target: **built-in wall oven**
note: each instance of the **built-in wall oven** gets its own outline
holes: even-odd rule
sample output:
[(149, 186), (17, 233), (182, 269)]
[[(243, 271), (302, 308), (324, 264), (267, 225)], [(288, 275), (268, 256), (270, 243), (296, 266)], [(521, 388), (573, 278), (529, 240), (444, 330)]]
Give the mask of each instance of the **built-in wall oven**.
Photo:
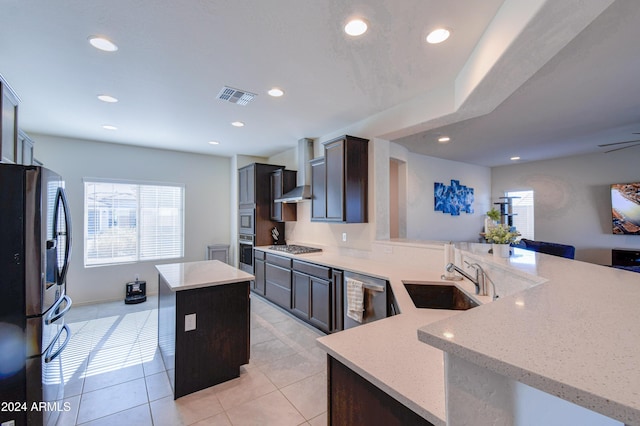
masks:
[(238, 250), (239, 256), (239, 268), (244, 271), (253, 274), (253, 259), (254, 237), (253, 235), (241, 234), (239, 236), (239, 246)]

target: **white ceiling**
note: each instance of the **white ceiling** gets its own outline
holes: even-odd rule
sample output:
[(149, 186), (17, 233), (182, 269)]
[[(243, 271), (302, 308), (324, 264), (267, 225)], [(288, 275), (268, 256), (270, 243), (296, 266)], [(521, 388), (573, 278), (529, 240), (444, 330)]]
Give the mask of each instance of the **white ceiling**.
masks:
[[(0, 71), (22, 99), (18, 121), (27, 132), (228, 156), (235, 154), (269, 156), (295, 146), (300, 137), (322, 137), (416, 102), (452, 85), (468, 65), (488, 28), (497, 27), (495, 14), (533, 0), (485, 0), (481, 2), (424, 0), (315, 1), (311, 0), (195, 0), (179, 3), (169, 0), (66, 0), (62, 3), (45, 0), (5, 0), (0, 18)], [(526, 161), (598, 150), (597, 144), (629, 139), (631, 132), (640, 132), (640, 84), (636, 84), (640, 69), (640, 7), (636, 0), (618, 0), (583, 31), (573, 28), (560, 34), (543, 34), (548, 13), (537, 13), (519, 37), (508, 43), (512, 52), (535, 43), (565, 47), (535, 74), (547, 59), (530, 52), (507, 55), (493, 75), (460, 109), (445, 120), (433, 114), (405, 123), (401, 118), (382, 127), (378, 135), (394, 139), (418, 153), (489, 166), (504, 164), (510, 155), (519, 155)], [(224, 84), (259, 94), (248, 106), (238, 106), (215, 99)], [(347, 37), (342, 30), (346, 20), (356, 14), (368, 19), (370, 30), (360, 38)], [(440, 45), (428, 45), (423, 40), (430, 29), (443, 25), (453, 30), (451, 39)], [(89, 35), (105, 35), (119, 46), (118, 52), (106, 53), (92, 48), (87, 41)], [(492, 113), (480, 118), (468, 118), (489, 112), (491, 93), (509, 94), (516, 91)], [(500, 73), (506, 68), (522, 70), (519, 78), (499, 79)], [(265, 93), (273, 85), (285, 89), (285, 97), (275, 99)], [(120, 99), (116, 104), (104, 104), (95, 97), (105, 92)], [(450, 134), (454, 142), (439, 146), (433, 139), (439, 133)], [(579, 0), (553, 0), (568, 7), (587, 9)], [(247, 124), (238, 130), (229, 124), (236, 119)], [(100, 128), (104, 123), (119, 127), (115, 132)], [(209, 140), (219, 140), (219, 146), (208, 145)], [(590, 0), (607, 5), (612, 0)]]

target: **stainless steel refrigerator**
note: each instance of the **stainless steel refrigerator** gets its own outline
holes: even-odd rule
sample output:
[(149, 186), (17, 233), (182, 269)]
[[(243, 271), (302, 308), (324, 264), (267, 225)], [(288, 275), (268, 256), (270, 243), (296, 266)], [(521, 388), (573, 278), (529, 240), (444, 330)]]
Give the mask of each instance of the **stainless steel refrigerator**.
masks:
[(63, 403), (64, 385), (62, 365), (63, 351), (71, 336), (70, 330), (63, 317), (71, 307), (71, 300), (66, 293), (66, 278), (71, 250), (71, 223), (62, 178), (44, 167), (0, 164), (0, 388), (0, 423), (15, 421), (14, 425), (54, 425), (62, 411), (66, 409)]

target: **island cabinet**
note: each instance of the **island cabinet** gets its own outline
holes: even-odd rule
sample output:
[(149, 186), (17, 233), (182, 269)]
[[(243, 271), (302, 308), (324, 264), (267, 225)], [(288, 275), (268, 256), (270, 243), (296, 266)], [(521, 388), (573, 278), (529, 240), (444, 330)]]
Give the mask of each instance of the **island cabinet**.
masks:
[(166, 370), (169, 375), (175, 399), (240, 376), (240, 366), (249, 363), (250, 320), (249, 284), (253, 276), (217, 260), (155, 266), (159, 272), (158, 320), (158, 344)]
[(271, 301), (287, 310), (291, 310), (291, 265), (292, 259), (290, 258), (269, 253), (266, 253), (265, 270), (265, 285), (264, 296)]
[[(318, 198), (317, 202), (312, 196), (312, 220), (317, 221), (349, 223), (364, 223), (368, 222), (367, 209), (368, 171), (368, 140), (346, 135), (324, 143), (324, 165), (315, 162), (316, 173), (313, 173), (314, 165), (312, 161), (312, 191)], [(322, 183), (315, 179), (322, 179)], [(321, 197), (321, 191), (325, 197)]]
[(271, 183), (271, 220), (278, 222), (296, 221), (297, 217), (297, 209), (295, 203), (289, 203), (275, 202), (275, 200), (279, 199), (286, 193), (292, 190), (296, 187), (297, 172), (290, 170), (280, 169), (271, 173), (270, 179)]
[(328, 354), (327, 374), (328, 386), (328, 425), (348, 426), (365, 425), (415, 425), (434, 426), (428, 421), (334, 358)]

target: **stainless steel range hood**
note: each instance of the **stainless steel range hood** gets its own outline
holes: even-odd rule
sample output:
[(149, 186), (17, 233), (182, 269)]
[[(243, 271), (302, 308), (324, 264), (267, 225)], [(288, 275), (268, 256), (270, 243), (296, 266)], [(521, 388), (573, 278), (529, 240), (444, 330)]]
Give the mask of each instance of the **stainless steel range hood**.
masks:
[(311, 166), (309, 161), (313, 159), (313, 140), (308, 138), (304, 138), (299, 140), (298, 141), (298, 159), (297, 182), (296, 188), (284, 194), (281, 198), (274, 200), (275, 202), (290, 203), (294, 203), (311, 199), (310, 179), (311, 177)]

